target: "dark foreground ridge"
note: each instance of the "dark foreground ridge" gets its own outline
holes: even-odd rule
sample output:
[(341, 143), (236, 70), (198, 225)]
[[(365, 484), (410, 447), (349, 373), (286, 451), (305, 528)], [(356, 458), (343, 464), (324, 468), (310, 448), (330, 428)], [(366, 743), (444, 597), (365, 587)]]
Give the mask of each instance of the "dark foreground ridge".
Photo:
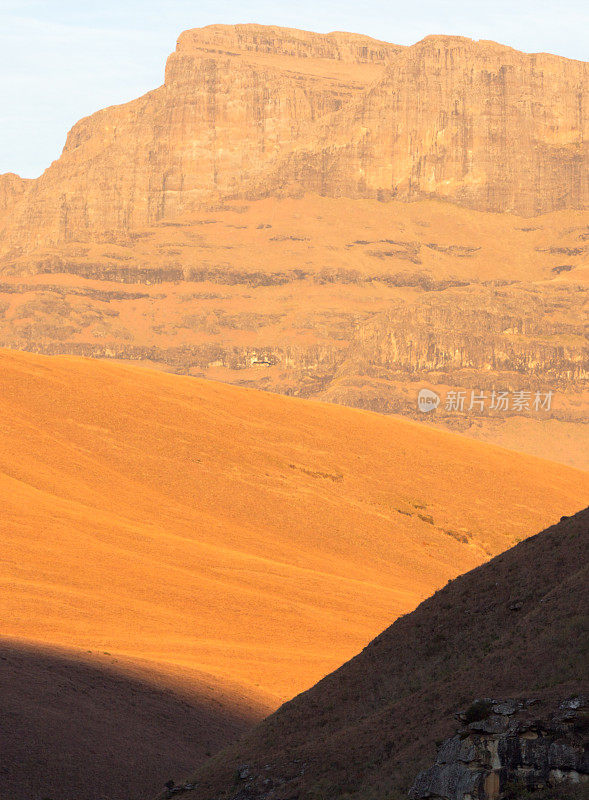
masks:
[[(503, 698), (517, 703), (533, 697), (535, 717), (549, 714), (564, 700), (587, 694), (586, 657), (589, 509), (585, 509), (510, 549), (488, 563), (452, 581), (408, 615), (400, 618), (357, 656), (312, 688), (284, 705), (237, 744), (206, 762), (199, 772), (172, 789), (194, 800), (226, 800), (391, 800), (405, 796), (420, 771), (435, 763), (436, 746), (455, 732), (454, 714), (469, 706), (475, 697)], [(169, 788), (159, 797), (172, 796)]]

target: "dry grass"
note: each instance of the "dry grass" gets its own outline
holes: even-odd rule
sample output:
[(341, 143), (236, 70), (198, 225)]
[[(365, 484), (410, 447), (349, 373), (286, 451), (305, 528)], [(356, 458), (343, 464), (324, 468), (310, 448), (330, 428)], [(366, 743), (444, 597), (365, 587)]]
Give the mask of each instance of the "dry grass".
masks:
[(205, 765), (197, 777), (203, 791), (194, 797), (225, 796), (225, 771), (238, 761), (247, 764), (257, 780), (252, 785), (251, 798), (264, 796), (263, 780), (271, 780), (275, 799), (295, 797), (305, 800), (362, 800), (391, 797), (406, 790), (419, 770), (434, 761), (435, 743), (455, 731), (454, 713), (467, 707), (474, 697), (536, 697), (540, 713), (544, 702), (586, 690), (587, 610), (589, 508), (523, 543), (454, 581), (376, 638), (362, 653), (311, 689), (286, 705), (232, 749)]
[[(355, 653), (379, 631), (447, 581), (563, 513), (572, 512), (589, 489), (587, 476), (577, 471), (393, 418), (102, 362), (1, 352), (0, 437), (0, 529), (4, 545), (0, 576), (5, 590), (0, 596), (3, 632), (23, 645), (68, 647), (69, 659), (89, 650), (95, 668), (108, 665), (170, 687), (169, 714), (175, 717), (179, 696), (192, 698), (178, 729), (162, 720), (163, 702), (137, 741), (152, 741), (153, 731), (161, 731), (161, 748), (143, 747), (151, 776), (166, 759), (179, 770), (208, 750), (213, 715), (200, 726), (193, 722), (216, 698), (224, 707), (227, 737), (325, 675)], [(78, 747), (88, 746), (98, 787), (110, 786), (114, 798), (125, 769), (127, 782), (136, 762), (120, 758), (114, 771), (96, 719), (83, 730), (85, 691), (74, 666), (68, 679), (59, 682), (52, 707), (34, 702), (28, 723), (39, 731), (38, 747), (53, 766), (31, 765), (30, 774), (67, 775), (69, 759)], [(114, 711), (101, 693), (106, 727), (122, 728), (127, 683), (121, 679)], [(63, 724), (59, 741), (41, 733), (52, 729), (55, 709), (62, 702), (74, 724)], [(190, 752), (169, 757), (186, 728), (194, 732)], [(80, 778), (73, 773), (59, 784), (63, 792), (78, 791)], [(457, 541), (445, 531), (468, 529), (467, 542)], [(31, 738), (15, 736), (14, 747), (25, 753)], [(13, 690), (23, 691), (16, 668), (10, 672)], [(43, 676), (33, 671), (29, 682), (33, 693)], [(12, 796), (29, 800), (31, 793), (15, 791)]]

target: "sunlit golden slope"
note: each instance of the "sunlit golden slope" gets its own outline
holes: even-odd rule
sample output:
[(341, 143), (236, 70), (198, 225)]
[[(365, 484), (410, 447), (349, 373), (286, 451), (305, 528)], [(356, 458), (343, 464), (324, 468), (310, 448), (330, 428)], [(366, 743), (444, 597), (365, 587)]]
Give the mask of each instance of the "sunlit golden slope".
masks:
[(189, 668), (237, 683), (268, 707), (308, 686), (350, 656), (386, 625), (456, 574), (467, 570), (531, 532), (587, 504), (589, 481), (581, 472), (394, 418), (104, 362), (0, 351), (0, 530), (2, 537), (0, 614), (6, 636), (142, 659), (161, 670)]

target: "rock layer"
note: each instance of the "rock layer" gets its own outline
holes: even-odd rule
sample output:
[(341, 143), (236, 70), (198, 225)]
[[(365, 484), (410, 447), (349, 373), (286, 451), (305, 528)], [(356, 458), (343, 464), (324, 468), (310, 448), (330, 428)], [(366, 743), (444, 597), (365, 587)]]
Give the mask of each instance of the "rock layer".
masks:
[(384, 74), (384, 65), (399, 47), (348, 34), (323, 35), (254, 26), (217, 26), (183, 33), (167, 63), (164, 85), (131, 103), (105, 109), (77, 123), (69, 134), (61, 157), (35, 182), (21, 208), (15, 211), (14, 227), (8, 241), (17, 246), (22, 244), (22, 236), (37, 231), (41, 242), (59, 242), (119, 232), (177, 214), (243, 191), (252, 185), (252, 176), (269, 167), (298, 139), (310, 141), (309, 125), (342, 107)]
[[(177, 372), (380, 411), (406, 414), (473, 433), (498, 434), (500, 443), (585, 468), (589, 451), (586, 382), (589, 364), (584, 325), (589, 231), (582, 211), (568, 211), (539, 216), (531, 224), (513, 216), (482, 213), (431, 200), (410, 203), (324, 198), (308, 194), (299, 199), (265, 199), (169, 220), (129, 233), (126, 241), (69, 243), (0, 261), (0, 346), (49, 354), (72, 354), (141, 362)], [(532, 407), (513, 416), (480, 414), (477, 406), (463, 414), (445, 412), (444, 405), (425, 417), (417, 408), (417, 393), (425, 383), (444, 397), (449, 389), (554, 391), (551, 414), (537, 414)], [(564, 436), (543, 424), (549, 417), (569, 432)]]
[[(527, 55), (499, 45), (456, 37), (429, 37), (408, 49), (347, 33), (320, 34), (251, 25), (212, 27), (184, 32), (168, 61), (164, 85), (128, 104), (103, 110), (74, 125), (61, 156), (37, 181), (23, 181), (14, 175), (0, 176), (0, 345), (50, 354), (69, 353), (146, 362), (172, 370), (292, 394), (416, 416), (418, 381), (452, 387), (558, 391), (558, 423), (566, 426), (571, 443), (564, 461), (586, 467), (585, 433), (587, 350), (583, 327), (589, 229), (583, 210), (587, 205), (587, 64), (547, 55)], [(554, 445), (563, 436), (523, 433), (519, 417), (515, 438), (501, 432), (500, 443), (562, 460)], [(473, 209), (536, 215), (532, 221)], [(466, 429), (468, 420), (455, 416), (440, 422)]]

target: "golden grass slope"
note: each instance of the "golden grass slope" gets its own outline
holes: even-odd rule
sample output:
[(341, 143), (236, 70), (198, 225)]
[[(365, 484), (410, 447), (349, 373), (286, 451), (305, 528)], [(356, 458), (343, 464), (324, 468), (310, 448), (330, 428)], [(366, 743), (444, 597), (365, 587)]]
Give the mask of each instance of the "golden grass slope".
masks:
[(452, 578), (512, 545), (517, 539), (587, 504), (589, 479), (583, 472), (390, 417), (105, 362), (0, 351), (0, 531), (2, 538), (0, 611), (5, 635), (39, 643), (110, 652), (115, 657), (138, 659), (160, 671), (194, 670), (240, 686), (267, 708), (307, 687), (356, 652), (380, 630)]

